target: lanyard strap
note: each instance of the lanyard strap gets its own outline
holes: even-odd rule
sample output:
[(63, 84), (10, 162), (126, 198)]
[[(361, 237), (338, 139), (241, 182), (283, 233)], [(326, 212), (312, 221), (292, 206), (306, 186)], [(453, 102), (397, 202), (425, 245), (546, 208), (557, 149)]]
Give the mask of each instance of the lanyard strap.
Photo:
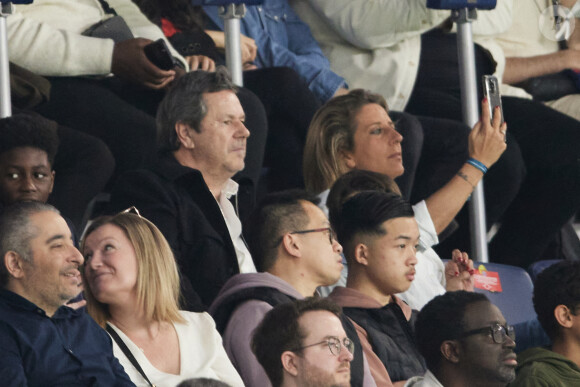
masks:
[(130, 350), (115, 330), (107, 323), (106, 329), (107, 331), (115, 341), (126, 356), (135, 368), (142, 376), (151, 387), (155, 387), (148, 378), (134, 356)]

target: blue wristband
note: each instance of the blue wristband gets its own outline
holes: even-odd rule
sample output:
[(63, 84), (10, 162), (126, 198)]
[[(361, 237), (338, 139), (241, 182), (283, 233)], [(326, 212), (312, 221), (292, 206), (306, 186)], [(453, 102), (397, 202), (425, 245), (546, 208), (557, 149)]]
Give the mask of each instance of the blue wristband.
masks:
[(485, 175), (488, 170), (488, 169), (484, 164), (477, 160), (473, 158), (469, 158), (466, 162), (482, 172)]

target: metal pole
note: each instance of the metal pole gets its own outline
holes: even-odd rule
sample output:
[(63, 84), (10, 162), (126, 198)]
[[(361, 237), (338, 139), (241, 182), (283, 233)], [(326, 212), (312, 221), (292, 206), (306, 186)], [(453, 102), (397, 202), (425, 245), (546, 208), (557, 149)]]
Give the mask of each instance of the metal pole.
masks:
[(9, 64), (9, 56), (8, 52), (6, 19), (12, 12), (12, 3), (1, 3), (0, 22), (0, 118), (12, 116), (11, 103), (10, 83)]
[(235, 84), (239, 86), (243, 86), (241, 47), (240, 28), (240, 19), (244, 16), (246, 11), (245, 4), (230, 4), (220, 8), (220, 15), (224, 20), (225, 45), (226, 61), (226, 65)]
[[(457, 26), (457, 40), (459, 64), (459, 71), (462, 101), (463, 120), (469, 127), (473, 127), (479, 119), (474, 47), (471, 22), (477, 19), (477, 10), (466, 8), (452, 11), (452, 17)], [(485, 204), (483, 190), (483, 180), (481, 180), (472, 193), (469, 207), (470, 211), (471, 242), (472, 250), (472, 258), (474, 261), (489, 262), (486, 234), (486, 229)]]

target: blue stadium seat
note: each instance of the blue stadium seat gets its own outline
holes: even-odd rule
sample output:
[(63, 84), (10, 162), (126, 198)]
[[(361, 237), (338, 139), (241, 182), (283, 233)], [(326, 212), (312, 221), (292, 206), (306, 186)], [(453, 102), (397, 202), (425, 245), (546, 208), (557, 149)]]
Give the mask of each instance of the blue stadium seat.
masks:
[(532, 280), (532, 282), (535, 282), (536, 278), (537, 278), (538, 274), (548, 267), (552, 265), (561, 261), (560, 259), (554, 259), (550, 260), (543, 260), (535, 262), (529, 266), (527, 271), (530, 276)]
[(519, 267), (495, 263), (490, 263), (474, 262), (474, 267), (478, 269), (480, 265), (484, 265), (488, 272), (498, 272), (502, 290), (502, 292), (492, 292), (487, 290), (475, 288), (476, 292), (485, 294), (502, 312), (508, 323), (512, 325), (522, 322), (528, 321), (536, 318), (536, 314), (534, 309), (532, 300), (533, 292), (533, 284), (531, 278), (525, 270)]

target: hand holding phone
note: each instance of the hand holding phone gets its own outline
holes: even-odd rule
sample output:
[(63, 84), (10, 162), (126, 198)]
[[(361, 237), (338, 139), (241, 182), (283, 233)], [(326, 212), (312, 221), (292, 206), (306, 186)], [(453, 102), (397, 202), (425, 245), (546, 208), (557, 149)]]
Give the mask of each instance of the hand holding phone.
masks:
[(499, 92), (499, 83), (495, 77), (488, 78), (483, 79), (483, 89), (486, 96), (481, 103), (481, 120), (475, 124), (469, 136), (469, 157), (482, 164), (486, 168), (480, 169), (484, 174), (486, 169), (491, 167), (499, 158), (506, 148), (506, 142), (507, 126), (503, 119), (503, 114), (501, 106), (501, 100)]
[(505, 123), (504, 122), (503, 111), (500, 92), (499, 87), (499, 83), (496, 77), (491, 75), (483, 75), (483, 92), (484, 96), (488, 99), (488, 104), (489, 108), (490, 118), (493, 119), (494, 115), (494, 110), (496, 106), (499, 106), (499, 112), (501, 115), (501, 124)]
[(176, 63), (164, 39), (160, 39), (156, 41), (145, 46), (144, 49), (145, 54), (149, 60), (161, 70), (170, 70), (175, 67)]

